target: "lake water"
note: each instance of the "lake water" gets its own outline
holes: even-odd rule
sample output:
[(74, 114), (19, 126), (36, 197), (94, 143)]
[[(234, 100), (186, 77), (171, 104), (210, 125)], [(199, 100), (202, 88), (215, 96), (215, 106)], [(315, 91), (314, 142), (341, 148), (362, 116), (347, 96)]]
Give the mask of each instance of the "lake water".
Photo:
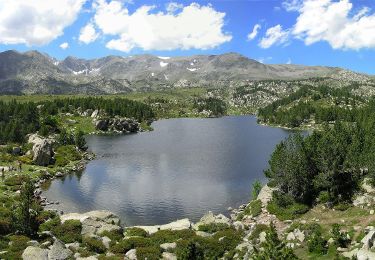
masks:
[(251, 186), (255, 180), (265, 181), (263, 170), (267, 168), (269, 158), (276, 144), (288, 136), (291, 132), (278, 128), (274, 128), (258, 125), (254, 116), (231, 116), (213, 119), (172, 119), (156, 121), (152, 125), (155, 131), (122, 136), (87, 136), (88, 148), (96, 154), (97, 158), (89, 163), (83, 174), (67, 176), (63, 179), (54, 180), (45, 195), (49, 200), (61, 202), (57, 207), (65, 212), (82, 212), (99, 209), (105, 209), (118, 214), (126, 225), (146, 225), (161, 224), (187, 217), (196, 222), (208, 209), (216, 213), (227, 213), (227, 207), (236, 207), (250, 200)]

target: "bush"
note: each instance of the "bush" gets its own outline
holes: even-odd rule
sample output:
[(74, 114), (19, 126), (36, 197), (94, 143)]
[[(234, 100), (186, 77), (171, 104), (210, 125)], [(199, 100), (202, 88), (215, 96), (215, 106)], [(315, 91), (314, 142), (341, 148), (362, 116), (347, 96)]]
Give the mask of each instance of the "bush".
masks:
[(118, 241), (122, 239), (123, 237), (123, 235), (121, 231), (115, 231), (117, 230), (109, 231), (106, 230), (99, 234), (102, 237), (107, 237), (113, 241)]
[(320, 203), (326, 203), (330, 201), (330, 197), (329, 192), (325, 191), (321, 191), (319, 194), (318, 199)]
[(258, 180), (256, 180), (252, 185), (252, 198), (253, 200), (257, 199), (258, 196), (262, 188), (262, 183)]
[(270, 213), (275, 215), (281, 220), (294, 219), (305, 213), (309, 210), (309, 207), (306, 205), (294, 202), (290, 203), (290, 201), (286, 201), (282, 202), (283, 201), (279, 198), (277, 199), (273, 198), (267, 205), (267, 209)]
[(65, 166), (71, 162), (72, 161), (76, 161), (81, 159), (81, 155), (79, 153), (73, 145), (69, 145), (65, 146), (60, 146), (57, 148), (56, 149), (55, 157), (56, 163), (55, 161), (56, 166), (61, 166), (61, 167)]
[(128, 251), (135, 248), (140, 247), (147, 247), (151, 246), (151, 242), (147, 239), (142, 237), (130, 237), (132, 238), (125, 239), (116, 244), (112, 245), (110, 249), (111, 252), (118, 254), (124, 254)]
[(82, 238), (81, 234), (82, 226), (81, 222), (78, 220), (68, 220), (63, 223), (64, 224), (58, 225), (52, 228), (52, 232), (62, 241), (65, 243), (72, 243), (76, 241), (81, 242)]
[(186, 230), (178, 230), (174, 231), (170, 230), (160, 230), (150, 236), (150, 241), (151, 241), (153, 245), (159, 245), (163, 243), (168, 243), (173, 242), (179, 239), (183, 239), (187, 240), (194, 237), (195, 236), (195, 232), (194, 231), (189, 229), (184, 229)]
[(198, 228), (199, 232), (200, 231), (211, 233), (213, 233), (224, 230), (230, 229), (230, 226), (224, 223), (211, 223), (209, 224), (200, 225)]
[(252, 215), (254, 217), (259, 216), (261, 212), (262, 206), (262, 202), (259, 200), (254, 200), (250, 202), (250, 203), (246, 208), (244, 212), (244, 214), (248, 215)]
[(191, 241), (182, 240), (177, 242), (176, 253), (177, 259), (184, 260), (188, 260), (203, 259), (204, 254), (202, 249), (198, 244), (191, 240)]
[(103, 243), (99, 239), (91, 237), (86, 237), (84, 238), (83, 239), (83, 243), (89, 251), (95, 252), (101, 254), (99, 253), (104, 253), (106, 250), (106, 248)]
[(346, 248), (350, 242), (350, 239), (348, 239), (347, 234), (346, 232), (341, 232), (339, 224), (333, 224), (331, 232), (335, 244), (337, 248), (338, 247)]
[(12, 229), (11, 228), (11, 223), (10, 219), (0, 219), (0, 234), (1, 236), (6, 235), (10, 233), (11, 233)]
[(49, 219), (43, 223), (39, 226), (39, 232), (47, 231), (51, 231), (52, 230), (56, 227), (62, 224), (61, 223), (59, 216), (52, 217), (54, 218)]
[(8, 177), (4, 180), (4, 184), (8, 186), (19, 186), (23, 184), (26, 178), (24, 177), (26, 176), (14, 175), (9, 177)]
[(160, 247), (153, 246), (151, 247), (141, 247), (137, 248), (136, 253), (137, 259), (142, 260), (159, 260), (161, 257), (161, 252)]
[(10, 243), (11, 242), (9, 247), (7, 249), (8, 252), (2, 255), (2, 259), (22, 259), (21, 255), (26, 248), (27, 247), (27, 243), (30, 239), (28, 237), (20, 235), (9, 236)]
[(146, 237), (148, 235), (147, 231), (144, 230), (140, 228), (134, 227), (132, 228), (130, 228), (126, 229), (125, 234), (126, 232), (126, 236), (135, 236)]
[(322, 236), (322, 234), (320, 228), (315, 228), (310, 236), (310, 237), (307, 243), (309, 252), (315, 253), (321, 255), (326, 254), (328, 249), (327, 246), (327, 242)]
[(260, 233), (264, 232), (262, 231), (266, 231), (268, 230), (268, 226), (263, 224), (258, 224), (254, 227), (256, 228), (251, 232), (250, 238), (249, 236), (249, 240), (254, 242), (255, 239), (259, 238)]

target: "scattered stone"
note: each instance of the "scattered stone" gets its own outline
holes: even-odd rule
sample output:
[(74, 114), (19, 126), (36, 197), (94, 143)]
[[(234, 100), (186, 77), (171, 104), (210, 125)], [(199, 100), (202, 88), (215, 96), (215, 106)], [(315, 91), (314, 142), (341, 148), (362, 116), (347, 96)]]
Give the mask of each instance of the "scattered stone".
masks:
[(164, 243), (159, 246), (164, 250), (167, 251), (171, 249), (175, 249), (177, 245), (176, 244), (175, 242), (171, 243)]
[(374, 215), (375, 211), (373, 209), (371, 210), (370, 211), (370, 215)]
[(102, 242), (107, 249), (109, 249), (110, 245), (111, 239), (105, 236), (101, 238)]
[(294, 241), (296, 238), (293, 232), (291, 232), (287, 235), (286, 240), (289, 241)]
[(305, 236), (303, 232), (300, 230), (299, 229), (295, 229), (294, 232), (295, 237), (299, 242), (303, 242), (305, 240)]
[(258, 195), (257, 199), (260, 200), (261, 200), (263, 207), (266, 207), (268, 203), (272, 198), (272, 194), (274, 190), (276, 190), (275, 188), (271, 188), (267, 185), (266, 185), (264, 186), (263, 186), (259, 194)]
[(77, 242), (75, 242), (73, 243), (65, 244), (66, 248), (73, 249), (73, 250), (77, 250), (80, 246), (81, 245)]
[(245, 228), (243, 223), (240, 221), (235, 221), (233, 224), (234, 228), (237, 230), (243, 230)]
[(345, 252), (342, 253), (343, 256), (348, 258), (351, 259), (354, 257), (352, 256), (356, 256), (359, 250), (360, 249), (356, 248), (351, 251)]
[(34, 247), (39, 246), (39, 242), (35, 240), (31, 240), (27, 242), (27, 245), (30, 246), (36, 246)]
[(329, 243), (327, 244), (333, 244), (335, 242), (333, 238), (331, 238), (333, 237), (329, 238), (327, 242)]
[(63, 243), (59, 240), (57, 238), (51, 247), (51, 248), (48, 252), (48, 259), (51, 260), (62, 260), (69, 259), (73, 254), (73, 252), (69, 249), (67, 249)]
[(48, 255), (48, 250), (33, 246), (28, 246), (24, 251), (22, 255), (22, 259), (25, 260), (37, 260), (35, 259), (42, 260), (49, 260)]
[(360, 251), (359, 249), (356, 256), (357, 258), (357, 260), (370, 260), (375, 259), (375, 253), (364, 249), (360, 249)]
[(196, 233), (195, 231), (196, 235), (203, 237), (209, 237), (213, 235), (211, 234), (206, 232), (200, 231), (196, 231)]
[(177, 260), (177, 256), (175, 254), (168, 252), (163, 252), (162, 255), (162, 259), (165, 260)]
[(132, 249), (128, 251), (125, 255), (125, 259), (128, 260), (137, 260), (136, 251), (136, 249)]
[(190, 229), (192, 225), (192, 224), (189, 219), (185, 218), (185, 219), (178, 220), (164, 225), (146, 226), (134, 226), (140, 228), (146, 231), (150, 234), (156, 233), (159, 230), (177, 230)]
[(259, 239), (260, 243), (262, 243), (266, 241), (266, 232), (262, 231), (259, 235)]

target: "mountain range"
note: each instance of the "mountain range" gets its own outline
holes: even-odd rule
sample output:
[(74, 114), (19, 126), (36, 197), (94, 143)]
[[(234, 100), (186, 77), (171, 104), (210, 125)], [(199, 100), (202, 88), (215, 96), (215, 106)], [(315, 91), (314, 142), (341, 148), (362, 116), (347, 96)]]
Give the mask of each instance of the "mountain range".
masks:
[(108, 94), (125, 93), (133, 91), (146, 91), (169, 88), (194, 87), (225, 87), (242, 85), (249, 81), (260, 80), (290, 80), (323, 77), (337, 77), (337, 75), (348, 75), (352, 78), (371, 78), (369, 76), (334, 67), (291, 65), (292, 64), (272, 65), (264, 64), (236, 53), (229, 53), (218, 55), (198, 55), (182, 57), (163, 57), (150, 55), (124, 56), (108, 56), (101, 58), (87, 60), (69, 56), (63, 60), (58, 60), (46, 54), (37, 51), (19, 52), (10, 50), (0, 53), (0, 94)]

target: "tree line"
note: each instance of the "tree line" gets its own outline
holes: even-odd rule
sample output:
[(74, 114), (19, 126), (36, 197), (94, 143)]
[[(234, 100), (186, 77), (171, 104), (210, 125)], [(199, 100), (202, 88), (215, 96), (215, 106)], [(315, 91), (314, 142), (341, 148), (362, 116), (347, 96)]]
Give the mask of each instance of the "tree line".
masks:
[(69, 113), (76, 114), (79, 108), (82, 112), (88, 109), (96, 110), (94, 109), (104, 110), (108, 116), (117, 116), (134, 118), (140, 121), (145, 121), (154, 118), (154, 113), (151, 107), (143, 103), (122, 98), (109, 99), (88, 97), (76, 98), (58, 99), (51, 101), (21, 103), (14, 100), (8, 102), (0, 101), (0, 144), (5, 144), (9, 142), (16, 143), (24, 143), (26, 135), (40, 131), (41, 135), (50, 133), (59, 132), (56, 116), (60, 113)]

